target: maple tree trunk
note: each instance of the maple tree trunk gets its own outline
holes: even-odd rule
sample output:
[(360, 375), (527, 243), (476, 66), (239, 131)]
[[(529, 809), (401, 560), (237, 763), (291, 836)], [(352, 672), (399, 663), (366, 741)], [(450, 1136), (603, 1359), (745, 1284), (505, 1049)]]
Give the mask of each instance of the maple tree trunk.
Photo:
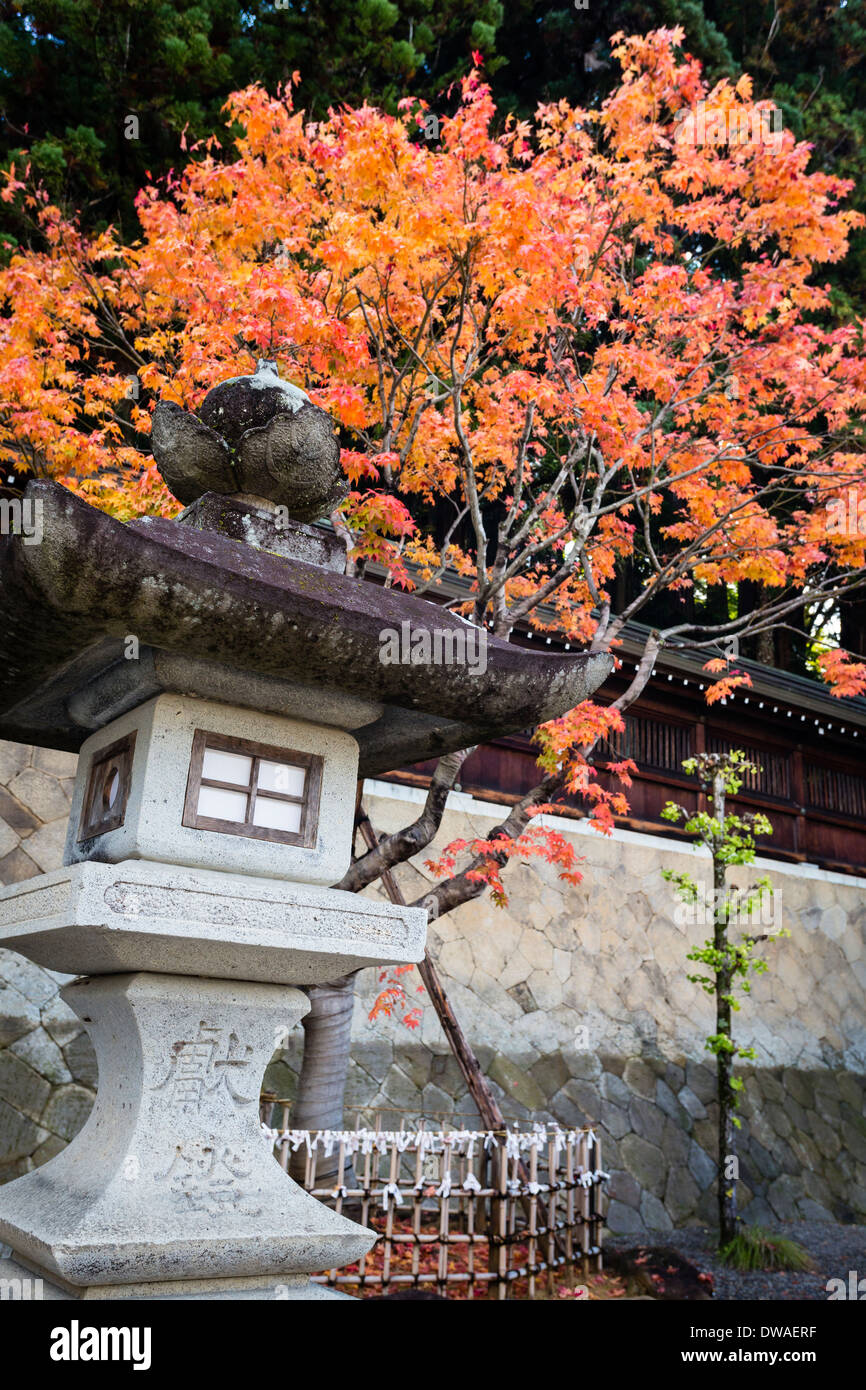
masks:
[[(310, 985), (307, 990), (312, 1006), (302, 1021), (305, 1036), (303, 1059), (298, 1081), (297, 1099), (291, 1110), (291, 1128), (319, 1130), (344, 1128), (343, 1109), (354, 1000), (354, 973), (324, 984)], [(338, 1149), (327, 1157), (319, 1150), (316, 1168), (316, 1186), (326, 1186), (336, 1181), (338, 1174)], [(289, 1170), (292, 1177), (303, 1184), (305, 1174), (307, 1150), (303, 1145), (291, 1156)], [(343, 1186), (355, 1187), (351, 1163), (346, 1162)]]

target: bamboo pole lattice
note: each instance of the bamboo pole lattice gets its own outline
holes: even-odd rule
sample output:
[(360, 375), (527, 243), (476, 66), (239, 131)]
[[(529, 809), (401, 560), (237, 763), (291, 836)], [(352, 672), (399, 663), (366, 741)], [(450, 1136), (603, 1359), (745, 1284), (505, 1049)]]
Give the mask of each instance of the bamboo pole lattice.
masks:
[[(584, 1275), (601, 1269), (602, 1190), (608, 1175), (602, 1170), (600, 1141), (592, 1128), (570, 1129), (540, 1124), (496, 1130), (428, 1129), (426, 1120), (384, 1131), (379, 1115), (375, 1126), (335, 1132), (264, 1127), (286, 1172), (292, 1152), (305, 1149), (304, 1184), (306, 1191), (380, 1233), (376, 1247), (355, 1265), (315, 1277), (330, 1286), (385, 1291), (402, 1286), (429, 1287), (443, 1295), (459, 1284), (468, 1295), (507, 1299), (518, 1284), (535, 1298), (542, 1280), (549, 1284), (558, 1269), (571, 1281), (578, 1266)], [(338, 1154), (337, 1185), (317, 1183), (317, 1162)], [(359, 1185), (347, 1188), (344, 1181), (347, 1168)]]

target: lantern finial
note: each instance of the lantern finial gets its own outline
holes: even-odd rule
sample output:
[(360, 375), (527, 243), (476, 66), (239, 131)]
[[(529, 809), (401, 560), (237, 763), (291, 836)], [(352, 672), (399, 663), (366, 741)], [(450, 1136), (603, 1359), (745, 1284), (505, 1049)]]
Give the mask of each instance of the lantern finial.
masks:
[(290, 517), (299, 521), (313, 521), (331, 511), (346, 495), (347, 485), (340, 468), (340, 447), (330, 415), (312, 402), (305, 391), (280, 377), (276, 360), (260, 358), (254, 375), (233, 377), (210, 389), (197, 414), (190, 414), (171, 402), (159, 401), (154, 412), (152, 426), (152, 450), (159, 472), (176, 498), (188, 506), (206, 492), (252, 497), (286, 507)]

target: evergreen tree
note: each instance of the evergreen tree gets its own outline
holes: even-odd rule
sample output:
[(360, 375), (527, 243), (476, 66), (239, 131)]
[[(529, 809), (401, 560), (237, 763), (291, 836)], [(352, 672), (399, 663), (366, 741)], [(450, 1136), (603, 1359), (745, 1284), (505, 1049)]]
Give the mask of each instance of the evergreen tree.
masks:
[[(86, 226), (96, 227), (119, 219), (128, 236), (135, 232), (134, 197), (143, 183), (183, 163), (180, 140), (185, 129), (188, 142), (204, 138), (221, 127), (220, 110), (229, 93), (257, 81), (271, 91), (299, 71), (303, 77), (297, 100), (314, 119), (326, 116), (328, 107), (369, 101), (393, 112), (401, 96), (432, 97), (469, 69), (476, 50), (496, 69), (495, 38), (504, 16), (500, 0), (225, 0), (8, 0), (0, 5), (0, 162), (30, 160), (34, 171), (66, 209), (80, 209)], [(27, 230), (6, 214), (7, 239), (20, 240)]]
[[(866, 206), (866, 13), (861, 2), (829, 7), (821, 0), (780, 7), (772, 0), (594, 0), (585, 8), (560, 0), (414, 0), (92, 0), (0, 0), (0, 163), (27, 160), (66, 210), (81, 209), (86, 227), (119, 220), (127, 237), (135, 234), (134, 196), (142, 184), (182, 164), (181, 138), (200, 140), (220, 128), (220, 108), (231, 91), (258, 81), (270, 91), (299, 71), (298, 102), (314, 120), (326, 116), (328, 107), (368, 101), (393, 113), (400, 98), (416, 96), (430, 102), (434, 112), (454, 109), (457, 93), (448, 91), (479, 53), (500, 109), (528, 117), (542, 100), (598, 105), (615, 83), (609, 39), (617, 31), (641, 33), (660, 26), (685, 28), (685, 48), (701, 59), (710, 78), (737, 77), (746, 69), (756, 77), (756, 97), (773, 98), (796, 135), (815, 144), (813, 167), (856, 180), (854, 206)], [(862, 305), (866, 236), (860, 234), (843, 270), (834, 275), (838, 310), (844, 317)], [(29, 230), (6, 209), (3, 223), (7, 240), (22, 240)]]

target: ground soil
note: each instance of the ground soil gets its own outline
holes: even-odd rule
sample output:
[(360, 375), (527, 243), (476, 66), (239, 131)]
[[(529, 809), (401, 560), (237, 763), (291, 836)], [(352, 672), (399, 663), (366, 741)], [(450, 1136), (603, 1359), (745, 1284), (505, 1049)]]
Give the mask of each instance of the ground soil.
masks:
[[(810, 1253), (815, 1266), (813, 1272), (762, 1271), (746, 1272), (729, 1269), (720, 1262), (714, 1248), (713, 1233), (706, 1228), (690, 1228), (664, 1233), (656, 1243), (648, 1242), (644, 1248), (650, 1251), (666, 1249), (675, 1253), (693, 1266), (697, 1273), (712, 1276), (713, 1297), (719, 1300), (806, 1300), (823, 1301), (828, 1298), (827, 1284), (830, 1279), (841, 1278), (848, 1284), (850, 1270), (859, 1271), (859, 1277), (866, 1277), (866, 1226), (847, 1226), (829, 1222), (808, 1221), (778, 1223), (778, 1232), (802, 1245)], [(635, 1249), (634, 1238), (609, 1238), (605, 1244), (608, 1268), (616, 1264), (616, 1253)], [(651, 1268), (656, 1271), (660, 1261), (653, 1255)]]

